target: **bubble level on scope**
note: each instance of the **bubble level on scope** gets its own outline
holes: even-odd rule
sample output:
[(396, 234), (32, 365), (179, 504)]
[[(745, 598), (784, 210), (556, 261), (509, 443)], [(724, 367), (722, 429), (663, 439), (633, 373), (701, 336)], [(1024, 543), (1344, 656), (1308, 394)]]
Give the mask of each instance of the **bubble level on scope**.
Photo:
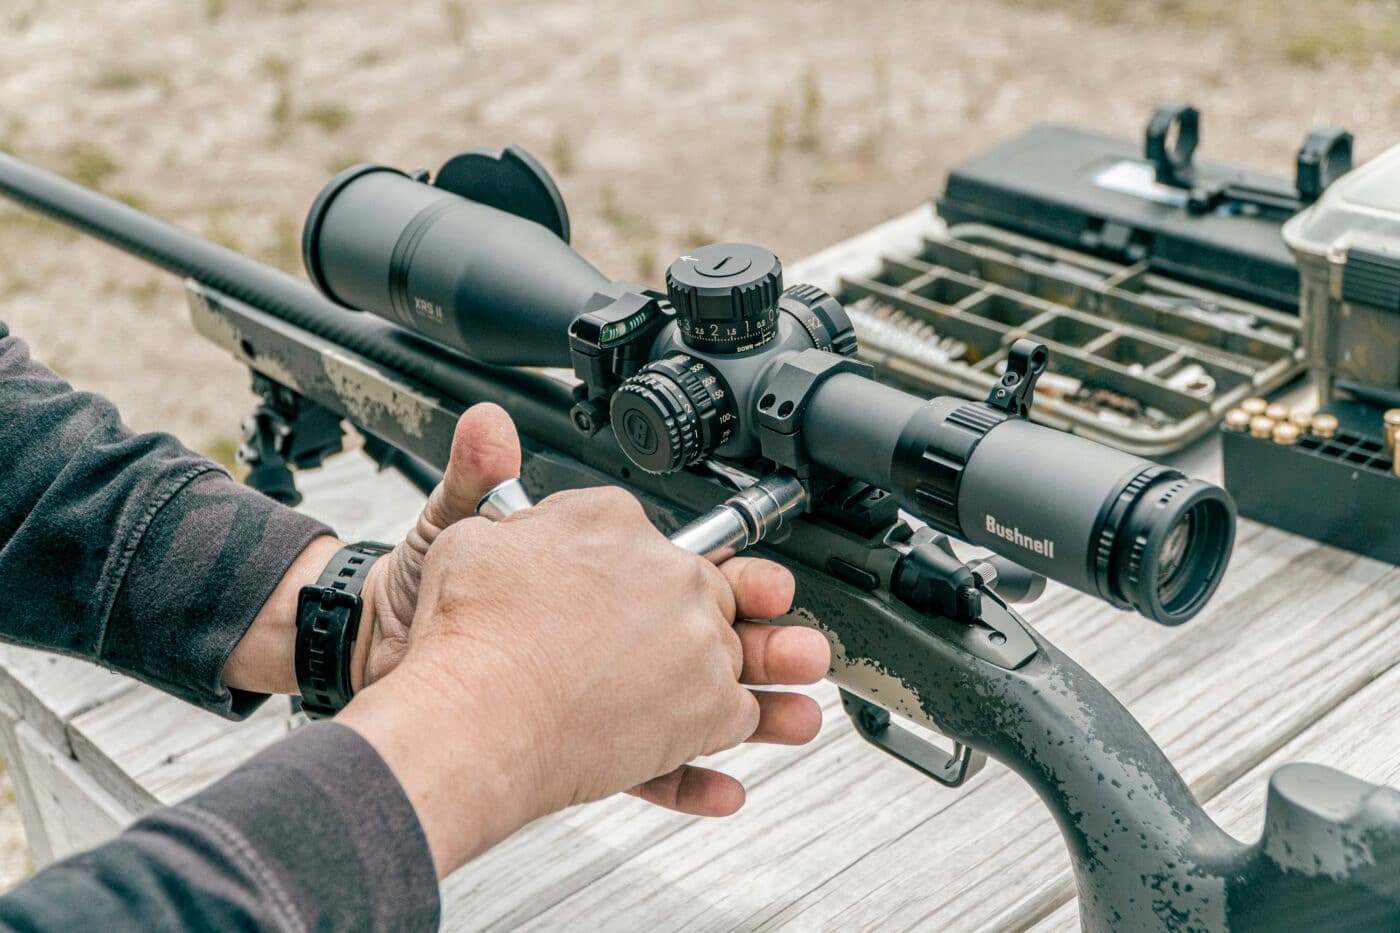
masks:
[(644, 308), (622, 320), (604, 325), (600, 330), (599, 339), (599, 345), (605, 348), (622, 340), (629, 334), (650, 321), (656, 313), (653, 308)]

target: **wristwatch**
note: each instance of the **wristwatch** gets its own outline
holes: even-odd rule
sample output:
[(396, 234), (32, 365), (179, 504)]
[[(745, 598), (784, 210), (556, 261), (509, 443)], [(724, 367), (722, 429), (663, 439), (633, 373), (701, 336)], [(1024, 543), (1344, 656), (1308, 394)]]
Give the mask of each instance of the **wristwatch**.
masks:
[(378, 559), (392, 550), (392, 546), (376, 542), (361, 542), (343, 547), (329, 563), (315, 584), (302, 587), (298, 598), (295, 649), (295, 667), (302, 709), (310, 718), (318, 719), (332, 716), (348, 704), (352, 695), (350, 669), (363, 606), (361, 594), (369, 570)]

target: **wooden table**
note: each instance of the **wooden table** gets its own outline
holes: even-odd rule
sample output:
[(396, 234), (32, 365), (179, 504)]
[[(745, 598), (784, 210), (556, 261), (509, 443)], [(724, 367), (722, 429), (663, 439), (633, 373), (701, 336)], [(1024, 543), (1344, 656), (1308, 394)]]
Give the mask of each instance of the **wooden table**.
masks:
[[(749, 804), (734, 818), (710, 821), (669, 814), (625, 796), (560, 813), (533, 824), (444, 882), (445, 929), (751, 930), (756, 929), (1073, 929), (1077, 919), (1068, 860), (1050, 817), (1027, 786), (994, 762), (961, 791), (945, 790), (863, 744), (840, 713), (833, 687), (814, 689), (828, 715), (819, 739), (803, 749), (745, 746), (713, 759), (749, 786)], [(1185, 627), (1163, 628), (1056, 585), (1024, 612), (1031, 622), (1109, 686), (1159, 741), (1217, 820), (1242, 839), (1258, 836), (1267, 774), (1283, 762), (1305, 760), (1330, 764), (1371, 781), (1400, 785), (1400, 572), (1391, 566), (1244, 520), (1230, 570), (1210, 607)], [(38, 865), (101, 841), (141, 813), (190, 794), (289, 731), (287, 704), (273, 700), (244, 724), (230, 723), (83, 662), (3, 646), (0, 650), (0, 749), (9, 765)], [(396, 539), (414, 517), (422, 498), (394, 474), (375, 475), (364, 458), (352, 453), (300, 478), (307, 506), (349, 537)], [(794, 267), (789, 280), (823, 282), (927, 231), (936, 220), (921, 210)], [(1205, 442), (1178, 458), (1188, 472), (1219, 479), (1218, 443)]]

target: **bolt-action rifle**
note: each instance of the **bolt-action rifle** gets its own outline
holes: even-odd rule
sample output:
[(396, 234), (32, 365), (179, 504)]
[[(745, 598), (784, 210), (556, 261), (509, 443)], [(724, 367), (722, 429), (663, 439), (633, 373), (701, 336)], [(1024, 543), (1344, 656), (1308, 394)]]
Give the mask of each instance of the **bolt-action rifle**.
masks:
[[(1026, 420), (1046, 349), (1025, 339), (1012, 344), (1006, 373), (985, 401), (917, 398), (878, 383), (854, 354), (857, 336), (839, 302), (811, 285), (784, 287), (779, 260), (762, 248), (728, 243), (696, 249), (670, 266), (664, 292), (606, 278), (568, 246), (569, 218), (553, 181), (527, 153), (514, 148), (463, 152), (434, 176), (361, 165), (336, 177), (314, 202), (302, 240), (307, 270), (316, 287), (1, 154), (0, 193), (188, 279), (194, 327), (250, 368), (262, 404), (244, 426), (250, 483), (287, 503), (298, 500), (290, 468), (311, 468), (341, 447), (343, 421), (365, 434), (367, 453), (428, 489), (438, 480), (459, 413), (473, 402), (496, 401), (514, 417), (525, 447), (521, 481), (487, 498), (484, 513), (499, 515), (557, 489), (613, 483), (630, 489), (678, 544), (716, 559), (757, 543), (795, 572), (798, 592), (789, 622), (817, 627), (829, 637), (844, 709), (864, 739), (944, 785), (958, 787), (991, 755), (1032, 784), (1056, 820), (1072, 858), (1085, 930), (1391, 929), (1400, 927), (1400, 794), (1318, 765), (1289, 764), (1271, 777), (1263, 838), (1249, 846), (1227, 835), (1205, 813), (1162, 751), (1109, 691), (1035, 631), (1010, 605), (1036, 596), (1047, 576), (1168, 625), (1189, 620), (1214, 592), (1233, 546), (1234, 508), (1222, 489)], [(957, 558), (949, 538), (973, 542), (998, 555), (968, 564)], [(896, 716), (936, 730), (955, 744), (944, 750), (899, 725)], [(570, 378), (527, 367), (568, 367)]]

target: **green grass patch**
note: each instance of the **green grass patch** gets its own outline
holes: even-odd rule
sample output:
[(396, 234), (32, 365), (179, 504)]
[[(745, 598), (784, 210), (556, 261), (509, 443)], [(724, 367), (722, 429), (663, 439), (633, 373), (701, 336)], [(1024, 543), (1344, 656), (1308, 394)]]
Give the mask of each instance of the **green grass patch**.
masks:
[(460, 46), (465, 45), (469, 36), (470, 26), (470, 14), (466, 3), (462, 0), (444, 0), (442, 7), (442, 12), (446, 25), (448, 34), (453, 44)]
[(88, 142), (73, 145), (68, 150), (66, 156), (68, 176), (77, 183), (95, 190), (102, 190), (104, 186), (121, 168), (113, 156), (97, 143)]
[(199, 452), (211, 460), (223, 466), (231, 472), (235, 472), (241, 469), (241, 465), (237, 461), (236, 454), (242, 442), (236, 437), (224, 435), (215, 438), (206, 443)]
[(686, 249), (692, 249), (718, 242), (718, 239), (702, 228), (694, 227), (687, 231), (683, 239), (683, 244)]
[(571, 175), (575, 166), (573, 144), (567, 133), (561, 129), (556, 129), (550, 143), (550, 167), (562, 176)]
[(638, 253), (634, 266), (636, 274), (640, 283), (644, 284), (655, 281), (658, 275), (659, 263), (655, 251), (648, 246)]
[(5, 118), (3, 126), (0, 130), (0, 151), (14, 153), (20, 144), (25, 132), (27, 125), (23, 117), (15, 114), (10, 114)]
[(337, 133), (343, 129), (350, 123), (352, 116), (350, 109), (346, 105), (336, 102), (326, 102), (309, 107), (300, 114), (304, 121), (312, 124), (329, 134)]

